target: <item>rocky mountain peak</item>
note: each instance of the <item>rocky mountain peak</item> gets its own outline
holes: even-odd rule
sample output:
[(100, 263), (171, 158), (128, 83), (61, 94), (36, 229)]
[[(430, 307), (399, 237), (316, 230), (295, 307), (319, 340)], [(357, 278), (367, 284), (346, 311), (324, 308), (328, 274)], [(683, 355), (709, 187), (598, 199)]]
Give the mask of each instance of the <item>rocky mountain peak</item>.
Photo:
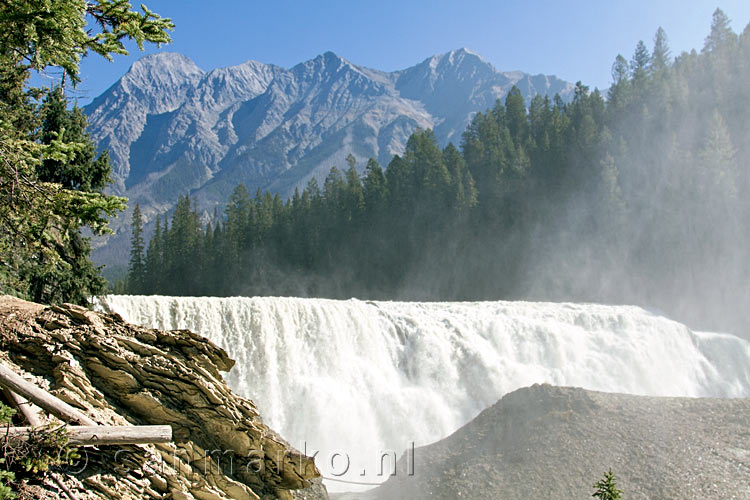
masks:
[(341, 100), (342, 92), (357, 98), (366, 98), (381, 95), (385, 92), (384, 85), (391, 85), (385, 77), (379, 72), (358, 66), (344, 58), (329, 51), (314, 58), (294, 66), (290, 71), (289, 79), (279, 82), (289, 97), (295, 98), (309, 97), (316, 101), (351, 102), (349, 99)]
[[(282, 72), (287, 71), (280, 67), (252, 60), (249, 60), (241, 64), (223, 68), (217, 68), (205, 74), (191, 95), (193, 99), (198, 98), (204, 106), (212, 109), (216, 106), (224, 106), (238, 101), (252, 98), (265, 92), (271, 82)], [(211, 103), (205, 103), (210, 95)]]
[(441, 101), (465, 99), (467, 94), (487, 84), (503, 86), (507, 83), (507, 79), (490, 64), (474, 53), (464, 48), (436, 55), (426, 59), (416, 66), (398, 72), (397, 88), (404, 96), (414, 99), (428, 100), (436, 98)]
[(326, 64), (338, 67), (347, 64), (351, 64), (347, 60), (331, 51), (327, 51), (319, 57), (324, 60)]
[(120, 81), (121, 85), (129, 90), (141, 89), (145, 87), (179, 87), (184, 85), (186, 81), (194, 80), (201, 77), (205, 72), (190, 59), (182, 54), (167, 52), (159, 53), (145, 56), (134, 63)]
[(299, 75), (316, 76), (322, 79), (330, 78), (342, 73), (354, 71), (359, 72), (357, 67), (344, 58), (330, 51), (328, 51), (323, 54), (294, 66), (291, 70), (293, 73)]
[(465, 64), (483, 65), (493, 67), (490, 63), (486, 62), (483, 58), (476, 53), (466, 48), (459, 48), (443, 54), (437, 54), (428, 59), (430, 66), (436, 69), (439, 65), (448, 66), (458, 66)]
[(487, 77), (498, 74), (498, 71), (489, 63), (482, 58), (477, 54), (465, 48), (460, 48), (446, 53), (434, 55), (413, 68), (425, 74), (430, 74), (444, 78), (449, 78), (456, 75), (472, 77), (476, 76)]

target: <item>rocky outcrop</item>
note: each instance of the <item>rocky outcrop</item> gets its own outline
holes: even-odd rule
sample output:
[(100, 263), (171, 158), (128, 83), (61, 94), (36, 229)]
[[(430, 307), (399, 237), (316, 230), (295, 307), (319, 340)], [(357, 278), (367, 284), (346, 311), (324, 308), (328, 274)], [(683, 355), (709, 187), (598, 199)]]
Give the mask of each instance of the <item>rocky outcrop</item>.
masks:
[(452, 435), (431, 445), (419, 448), (399, 461), (398, 473), (381, 486), (367, 493), (338, 496), (339, 500), (458, 499), (516, 500), (535, 498), (591, 498), (594, 484), (611, 466), (617, 478), (617, 484), (628, 500), (645, 499), (750, 499), (750, 399), (678, 398), (636, 396), (589, 391), (577, 388), (536, 385), (509, 393)]
[(276, 433), (264, 424), (253, 402), (236, 396), (226, 385), (220, 373), (229, 370), (234, 363), (225, 352), (204, 338), (189, 331), (164, 331), (147, 329), (127, 324), (117, 315), (100, 314), (72, 305), (47, 307), (4, 296), (0, 300), (1, 360), (15, 371), (83, 412), (102, 425), (171, 425), (173, 432), (173, 444), (84, 448), (81, 461), (67, 468), (65, 484), (80, 499), (151, 498), (183, 500), (260, 499), (293, 499), (293, 490), (307, 489), (302, 498), (326, 498), (313, 460), (294, 450)]

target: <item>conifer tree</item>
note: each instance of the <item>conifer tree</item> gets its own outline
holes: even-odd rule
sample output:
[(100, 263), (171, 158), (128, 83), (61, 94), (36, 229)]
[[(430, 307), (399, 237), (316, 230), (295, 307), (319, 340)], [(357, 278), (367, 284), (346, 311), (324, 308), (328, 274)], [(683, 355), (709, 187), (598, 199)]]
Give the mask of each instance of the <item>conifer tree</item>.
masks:
[(505, 116), (507, 127), (513, 140), (519, 145), (523, 144), (526, 134), (527, 122), (526, 109), (523, 97), (518, 87), (513, 86), (506, 96), (505, 105)]
[(349, 153), (346, 158), (346, 162), (350, 169), (351, 168), (355, 168), (356, 166), (357, 161), (353, 154)]
[(641, 88), (645, 82), (651, 58), (645, 44), (642, 40), (637, 43), (636, 48), (630, 63), (630, 68), (633, 80), (637, 88)]
[(612, 66), (611, 73), (613, 84), (619, 84), (628, 81), (630, 77), (630, 67), (626, 59), (620, 54), (618, 54)]
[(611, 468), (605, 473), (603, 479), (600, 480), (592, 486), (596, 489), (592, 496), (601, 500), (621, 500), (623, 492), (616, 487), (616, 479)]
[[(86, 120), (81, 110), (76, 105), (69, 111), (63, 89), (58, 86), (47, 91), (37, 113), (41, 123), (39, 141), (42, 146), (54, 147), (64, 141), (74, 145), (65, 156), (48, 157), (36, 164), (34, 176), (43, 186), (58, 185), (72, 196), (107, 196), (100, 193), (109, 181), (110, 166), (107, 152), (96, 156), (93, 142), (85, 131)], [(38, 244), (51, 246), (25, 262), (22, 266), (22, 275), (29, 284), (28, 288), (29, 298), (38, 302), (51, 303), (62, 301), (86, 303), (89, 297), (104, 292), (104, 280), (89, 258), (91, 250), (89, 239), (82, 236), (79, 230), (85, 217), (75, 216), (73, 211), (73, 218), (58, 226), (51, 225), (49, 233), (39, 233)], [(47, 225), (54, 215), (45, 219), (43, 224)]]
[(709, 35), (706, 37), (703, 49), (703, 53), (720, 50), (736, 39), (736, 35), (731, 29), (729, 17), (718, 7), (713, 13), (711, 26)]
[(451, 142), (443, 151), (443, 156), (447, 168), (451, 177), (450, 185), (451, 193), (450, 201), (451, 207), (456, 213), (465, 214), (472, 208), (474, 208), (477, 202), (477, 194), (475, 184), (463, 158), (460, 153)]
[(251, 202), (249, 193), (244, 184), (239, 184), (235, 188), (230, 196), (225, 210), (226, 218), (225, 236), (229, 239), (229, 248), (231, 248), (231, 254), (235, 256), (251, 247)]
[(141, 211), (138, 203), (136, 203), (132, 216), (131, 223), (131, 242), (130, 257), (127, 278), (127, 283), (128, 293), (133, 294), (142, 294), (145, 292), (146, 272), (146, 260), (144, 254), (143, 221)]
[(95, 145), (85, 130), (87, 123), (86, 117), (77, 105), (68, 111), (68, 103), (62, 87), (56, 86), (46, 93), (41, 109), (42, 123), (40, 142), (48, 146), (59, 140), (79, 144), (65, 160), (54, 158), (46, 158), (37, 167), (36, 171), (39, 181), (57, 183), (70, 190), (93, 192), (101, 192), (110, 181), (111, 167), (109, 163), (109, 154), (105, 151), (96, 156)]
[(102, 193), (102, 188), (108, 181), (109, 170), (106, 154), (95, 158), (94, 147), (85, 132), (85, 118), (79, 109), (67, 110), (62, 91), (53, 90), (41, 106), (37, 100), (45, 95), (42, 89), (27, 85), (31, 71), (43, 72), (52, 67), (62, 68), (67, 82), (74, 84), (80, 81), (79, 68), (81, 58), (91, 51), (109, 59), (114, 54), (127, 54), (123, 41), (132, 38), (142, 49), (144, 42), (165, 43), (169, 41), (168, 31), (174, 25), (143, 7), (141, 13), (134, 11), (127, 0), (16, 0), (0, 2), (0, 26), (4, 27), (0, 41), (0, 155), (4, 159), (0, 164), (0, 258), (3, 264), (0, 274), (0, 290), (47, 303), (66, 301), (85, 304), (90, 296), (103, 291), (104, 281), (96, 267), (89, 261), (90, 243), (77, 231), (86, 225), (96, 235), (107, 231), (108, 218), (124, 208), (124, 199)]
[(666, 69), (670, 62), (670, 51), (668, 45), (667, 36), (662, 27), (659, 27), (654, 37), (654, 46), (651, 57), (650, 67), (651, 73), (659, 74)]
[(365, 209), (364, 202), (364, 194), (362, 184), (358, 173), (354, 165), (351, 164), (345, 175), (346, 179), (346, 218), (349, 223), (355, 225), (361, 223), (362, 217)]
[(382, 169), (375, 159), (370, 158), (365, 169), (365, 175), (363, 183), (363, 193), (365, 205), (370, 221), (374, 217), (379, 217), (383, 212), (387, 198), (387, 192), (386, 179)]
[(437, 210), (436, 205), (444, 205), (448, 197), (448, 186), (450, 182), (450, 177), (443, 161), (442, 154), (432, 130), (416, 130), (407, 142), (404, 159), (413, 175), (413, 191), (409, 195), (417, 198), (417, 202), (422, 209), (429, 211)]
[(156, 216), (154, 233), (148, 245), (145, 262), (144, 293), (149, 294), (158, 293), (162, 291), (161, 284), (161, 278), (163, 270), (162, 245), (163, 238), (161, 224), (161, 215)]

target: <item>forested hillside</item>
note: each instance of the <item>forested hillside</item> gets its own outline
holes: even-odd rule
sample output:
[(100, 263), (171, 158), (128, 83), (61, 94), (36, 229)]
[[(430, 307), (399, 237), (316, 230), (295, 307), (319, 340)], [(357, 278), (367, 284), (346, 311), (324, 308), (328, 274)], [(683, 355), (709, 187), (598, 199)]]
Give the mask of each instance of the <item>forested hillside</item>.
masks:
[(658, 30), (651, 51), (640, 41), (630, 61), (618, 55), (612, 67), (612, 85), (605, 96), (578, 83), (572, 103), (537, 96), (527, 108), (517, 88), (486, 112), (475, 115), (458, 148), (450, 145), (441, 150), (432, 132), (419, 130), (410, 137), (405, 152), (383, 168), (371, 159), (360, 177), (352, 156), (345, 170), (333, 168), (321, 187), (315, 180), (287, 201), (269, 192), (252, 195), (240, 184), (227, 202), (225, 212), (203, 221), (188, 196), (181, 198), (171, 220), (158, 220), (155, 236), (144, 246), (137, 219), (127, 292), (190, 295), (285, 295), (446, 300), (520, 298), (636, 303), (658, 309), (700, 326), (744, 332), (748, 319), (750, 264), (746, 261), (750, 232), (748, 159), (750, 155), (750, 25), (740, 36), (732, 32), (725, 14), (716, 10), (703, 49), (671, 57), (665, 32)]

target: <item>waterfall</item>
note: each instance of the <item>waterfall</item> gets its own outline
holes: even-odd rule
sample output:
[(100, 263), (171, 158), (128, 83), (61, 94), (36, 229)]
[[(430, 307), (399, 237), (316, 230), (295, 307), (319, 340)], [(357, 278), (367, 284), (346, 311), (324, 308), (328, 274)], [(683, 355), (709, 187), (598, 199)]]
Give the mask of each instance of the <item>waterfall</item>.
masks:
[[(297, 448), (313, 455), (324, 476), (357, 482), (377, 483), (387, 479), (393, 454), (446, 437), (509, 391), (535, 383), (576, 386), (594, 390), (645, 395), (739, 397), (750, 397), (750, 343), (732, 335), (692, 331), (684, 325), (636, 307), (587, 304), (520, 302), (429, 303), (346, 301), (292, 298), (207, 298), (144, 296), (110, 296), (100, 299), (99, 308), (118, 313), (129, 322), (162, 329), (192, 329), (224, 348), (237, 363), (226, 378), (234, 391), (255, 401), (266, 422)], [(328, 482), (329, 489), (342, 489)]]

